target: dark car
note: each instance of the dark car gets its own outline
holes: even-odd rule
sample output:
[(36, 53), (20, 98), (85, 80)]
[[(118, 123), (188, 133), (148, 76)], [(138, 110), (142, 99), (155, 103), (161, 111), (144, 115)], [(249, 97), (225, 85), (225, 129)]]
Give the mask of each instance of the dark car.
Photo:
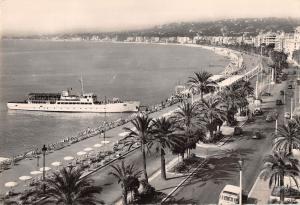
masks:
[(262, 134), (258, 131), (255, 131), (252, 137), (252, 139), (261, 139), (262, 138)]
[(280, 95), (284, 95), (284, 90), (280, 90)]
[(293, 86), (292, 85), (288, 85), (288, 89), (293, 89)]
[(263, 95), (261, 96), (271, 96), (271, 93), (267, 92), (265, 92), (261, 94)]
[(283, 105), (283, 104), (282, 100), (276, 100), (276, 105)]
[(263, 113), (261, 109), (255, 109), (253, 113), (253, 115), (258, 116), (263, 115)]

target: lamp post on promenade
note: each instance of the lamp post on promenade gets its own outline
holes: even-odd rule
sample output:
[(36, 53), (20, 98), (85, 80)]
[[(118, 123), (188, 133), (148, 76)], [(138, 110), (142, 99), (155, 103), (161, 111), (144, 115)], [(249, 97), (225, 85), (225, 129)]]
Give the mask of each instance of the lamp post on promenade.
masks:
[(275, 124), (275, 134), (277, 134), (278, 130), (278, 119), (276, 119)]
[(38, 154), (36, 158), (37, 158), (37, 167), (39, 167), (39, 162), (40, 156)]
[(239, 163), (240, 173), (240, 191), (239, 200), (239, 204), (242, 205), (242, 174), (243, 160), (240, 158), (238, 162)]
[[(47, 149), (47, 148), (44, 144), (42, 148), (43, 158), (43, 181), (45, 181), (45, 157)], [(43, 188), (44, 194), (45, 192), (45, 187), (46, 189), (45, 185), (44, 183)]]

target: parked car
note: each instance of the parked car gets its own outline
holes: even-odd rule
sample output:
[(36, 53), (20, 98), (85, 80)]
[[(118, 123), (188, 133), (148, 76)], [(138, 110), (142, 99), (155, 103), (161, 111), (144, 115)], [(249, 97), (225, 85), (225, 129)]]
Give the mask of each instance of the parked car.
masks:
[(269, 112), (266, 118), (266, 121), (269, 122), (275, 121), (278, 117), (278, 112), (276, 111), (271, 111), (273, 112)]
[(276, 100), (276, 105), (283, 105), (283, 104), (282, 100)]
[(271, 96), (271, 93), (267, 92), (265, 92), (261, 94), (263, 95), (261, 96)]
[(255, 131), (252, 137), (252, 139), (261, 139), (262, 138), (262, 134), (258, 131)]
[(288, 119), (292, 116), (291, 115), (289, 112), (285, 112), (284, 115), (285, 118)]
[(258, 116), (263, 115), (263, 111), (259, 108), (256, 108), (253, 113), (253, 115)]
[(280, 95), (284, 95), (284, 90), (280, 90)]
[(290, 85), (288, 85), (288, 89), (293, 89), (293, 87), (290, 83)]

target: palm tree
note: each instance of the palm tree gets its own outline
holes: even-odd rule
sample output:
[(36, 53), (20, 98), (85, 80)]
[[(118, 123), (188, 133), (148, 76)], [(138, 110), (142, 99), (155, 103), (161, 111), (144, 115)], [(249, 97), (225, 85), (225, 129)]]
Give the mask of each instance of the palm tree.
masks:
[(148, 144), (151, 140), (152, 132), (153, 120), (146, 115), (140, 114), (142, 115), (138, 115), (132, 122), (134, 128), (132, 129), (125, 127), (123, 129), (128, 132), (129, 132), (128, 136), (124, 138), (126, 147), (127, 145), (129, 150), (134, 144), (139, 143), (143, 158), (143, 167), (144, 177), (147, 183), (148, 183), (148, 179), (146, 161), (146, 148), (150, 148)]
[(279, 185), (280, 191), (280, 200), (282, 204), (284, 201), (284, 177), (290, 177), (298, 187), (298, 183), (296, 177), (299, 176), (298, 162), (297, 160), (293, 158), (288, 154), (284, 152), (272, 151), (274, 152), (270, 155), (266, 156), (264, 160), (264, 166), (262, 170), (261, 175), (260, 177), (265, 180), (269, 179), (269, 187), (271, 188), (273, 184), (278, 187)]
[(189, 77), (189, 79), (187, 83), (190, 85), (190, 89), (192, 92), (195, 91), (199, 93), (200, 95), (200, 99), (203, 100), (203, 94), (215, 88), (216, 84), (214, 81), (210, 80), (210, 78), (212, 75), (212, 74), (206, 71), (202, 71), (200, 72), (195, 72), (193, 77)]
[(292, 149), (295, 148), (299, 149), (300, 145), (300, 140), (298, 127), (296, 123), (293, 122), (295, 121), (287, 121), (289, 122), (285, 125), (282, 125), (278, 127), (277, 134), (274, 134), (275, 137), (274, 142), (273, 148), (277, 150), (282, 150), (286, 152), (288, 154), (292, 154)]
[(46, 178), (42, 185), (46, 187), (45, 192), (40, 189), (36, 190), (37, 195), (39, 200), (38, 203), (41, 204), (53, 204), (76, 205), (95, 205), (100, 203), (103, 204), (103, 202), (97, 199), (95, 195), (101, 193), (102, 187), (93, 185), (93, 180), (86, 177), (82, 177), (82, 173), (83, 169), (79, 168), (69, 167), (71, 168), (67, 168), (63, 167), (59, 172), (54, 172), (52, 177)]
[(119, 165), (120, 164), (115, 165), (111, 165), (111, 167), (114, 169), (108, 174), (114, 176), (118, 179), (118, 183), (121, 183), (122, 191), (122, 200), (124, 205), (127, 205), (127, 196), (129, 191), (133, 189), (137, 191), (139, 186), (139, 182), (138, 178), (140, 177), (141, 173), (141, 171), (136, 171), (134, 166), (133, 164), (125, 165), (124, 161), (121, 161), (123, 162)]
[(187, 147), (193, 147), (191, 143), (195, 144), (197, 140), (195, 139), (199, 139), (197, 134), (198, 130), (202, 128), (201, 120), (198, 117), (197, 109), (197, 105), (194, 103), (192, 104), (188, 102), (184, 101), (180, 106), (179, 104), (179, 109), (175, 111), (175, 123), (181, 135), (185, 142), (184, 147), (180, 146), (181, 147), (175, 146), (175, 150), (179, 151), (180, 155), (181, 154), (182, 158), (184, 158), (184, 151), (190, 149)]
[(255, 94), (254, 93), (254, 88), (252, 86), (250, 81), (243, 81), (245, 80), (241, 81), (238, 84), (238, 88), (241, 92), (241, 94), (245, 96), (245, 97), (251, 95)]
[(157, 148), (160, 152), (161, 158), (161, 178), (165, 180), (166, 180), (165, 156), (166, 150), (172, 148), (177, 145), (182, 141), (179, 136), (175, 134), (176, 130), (176, 128), (173, 123), (169, 118), (161, 117), (163, 118), (159, 118), (154, 121), (153, 140), (151, 143), (151, 147), (155, 144)]
[(209, 132), (209, 138), (207, 139), (211, 140), (213, 137), (213, 133), (216, 129), (217, 128), (218, 120), (225, 121), (226, 119), (226, 112), (219, 108), (221, 102), (219, 97), (211, 96), (213, 97), (209, 97), (207, 100), (203, 100), (203, 101), (199, 103), (199, 113), (201, 113), (203, 119), (206, 123), (206, 127)]

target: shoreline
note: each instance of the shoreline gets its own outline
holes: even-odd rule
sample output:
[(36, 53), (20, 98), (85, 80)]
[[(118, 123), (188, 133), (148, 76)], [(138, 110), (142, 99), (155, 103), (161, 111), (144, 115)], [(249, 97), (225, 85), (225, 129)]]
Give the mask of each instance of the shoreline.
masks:
[[(79, 132), (74, 136), (66, 137), (57, 142), (46, 145), (49, 147), (55, 147), (50, 150), (56, 151), (64, 148), (70, 145), (65, 144), (71, 144), (93, 137), (102, 133), (102, 129), (107, 131), (113, 128), (124, 125), (118, 122), (123, 121), (125, 123), (129, 122), (134, 114), (124, 119), (119, 119), (115, 121), (110, 122), (108, 126), (101, 125), (95, 128), (89, 128), (85, 130)], [(213, 52), (218, 55), (224, 56), (229, 58), (229, 64), (236, 64), (238, 59), (239, 52), (227, 48), (223, 48), (193, 44), (180, 44), (176, 43), (172, 44), (164, 43), (156, 43), (134, 42), (106, 42), (109, 43), (132, 44), (161, 45), (166, 46), (170, 45), (175, 46), (182, 46), (198, 48), (209, 50)], [(9, 160), (11, 164), (14, 161), (20, 161), (29, 158), (33, 157), (37, 154), (40, 153), (38, 149), (30, 150), (18, 155), (14, 155), (13, 157), (8, 158), (4, 157), (4, 160), (0, 161), (0, 164), (4, 162), (8, 163)], [(155, 112), (160, 110), (160, 103), (155, 105), (151, 105), (148, 107), (152, 108), (151, 112)], [(101, 41), (87, 41), (92, 43), (97, 42), (103, 42)], [(61, 40), (63, 43), (67, 41)], [(166, 99), (169, 100), (172, 96)], [(69, 41), (72, 42), (78, 42), (76, 41)]]

